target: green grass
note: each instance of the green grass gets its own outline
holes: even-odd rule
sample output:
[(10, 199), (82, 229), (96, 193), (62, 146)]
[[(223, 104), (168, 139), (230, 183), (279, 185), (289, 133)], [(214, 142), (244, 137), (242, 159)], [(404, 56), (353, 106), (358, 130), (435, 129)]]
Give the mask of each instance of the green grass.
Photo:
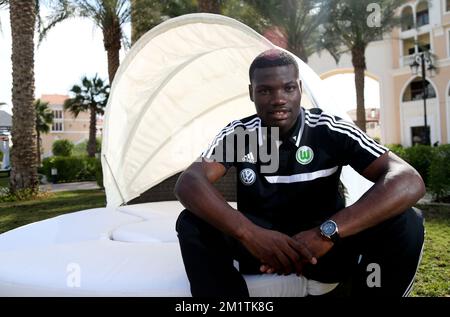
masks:
[(0, 187), (9, 187), (9, 177), (5, 177), (2, 175), (0, 175)]
[(417, 273), (416, 279), (411, 296), (441, 296), (450, 297), (450, 206), (424, 205), (419, 206), (419, 208), (423, 210), (425, 218), (426, 236), (423, 257)]
[[(431, 205), (420, 205), (419, 208), (423, 210), (426, 221), (426, 238), (423, 257), (416, 277), (416, 281), (411, 296), (450, 296), (450, 205), (443, 206)], [(40, 200), (9, 203), (0, 203), (0, 233), (4, 232), (23, 225), (67, 213), (87, 209), (105, 206), (105, 196), (103, 191), (99, 190), (88, 190), (84, 191), (72, 191), (55, 193), (49, 198)]]
[(0, 233), (2, 233), (20, 226), (30, 223), (68, 213), (87, 209), (101, 207), (105, 206), (105, 195), (103, 191), (99, 190), (81, 190), (79, 191), (69, 191), (53, 193), (51, 197), (44, 199), (29, 201), (6, 203), (0, 203)]

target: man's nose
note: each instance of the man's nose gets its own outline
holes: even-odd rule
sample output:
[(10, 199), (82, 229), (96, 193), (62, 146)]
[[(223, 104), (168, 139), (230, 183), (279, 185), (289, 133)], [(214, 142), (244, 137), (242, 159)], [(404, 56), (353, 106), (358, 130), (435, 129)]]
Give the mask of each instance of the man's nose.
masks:
[(283, 105), (287, 103), (286, 95), (285, 95), (284, 91), (282, 91), (276, 90), (278, 91), (274, 91), (271, 102), (272, 104), (272, 105), (276, 106)]

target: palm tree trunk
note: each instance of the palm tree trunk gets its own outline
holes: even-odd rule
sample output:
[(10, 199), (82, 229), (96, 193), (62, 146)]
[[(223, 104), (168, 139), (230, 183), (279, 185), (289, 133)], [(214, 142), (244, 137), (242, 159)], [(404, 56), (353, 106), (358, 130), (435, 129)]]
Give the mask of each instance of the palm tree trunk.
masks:
[(95, 157), (96, 149), (96, 114), (95, 107), (91, 105), (90, 110), (90, 121), (89, 136), (87, 148), (88, 156), (91, 157)]
[(140, 36), (138, 28), (138, 22), (139, 20), (138, 13), (137, 9), (139, 0), (132, 0), (130, 1), (131, 13), (130, 12), (131, 20), (131, 43), (134, 44)]
[(221, 13), (220, 2), (220, 0), (198, 0), (198, 8), (199, 12), (203, 12), (219, 14)]
[(12, 96), (13, 109), (12, 138), (13, 144), (11, 159), (11, 165), (10, 188), (12, 193), (22, 189), (30, 189), (35, 192), (38, 191), (37, 162), (36, 157), (37, 152), (36, 143), (36, 129), (35, 108), (33, 104), (34, 98), (34, 35), (36, 19), (35, 4), (34, 0), (25, 1), (19, 0), (10, 0), (10, 17), (12, 40), (12, 75), (13, 79)]
[(119, 53), (121, 48), (121, 44), (122, 32), (117, 20), (115, 24), (114, 22), (111, 27), (103, 30), (104, 47), (107, 52), (108, 68), (109, 82), (111, 85), (115, 75), (120, 64)]
[(301, 43), (297, 42), (291, 43), (292, 42), (288, 43), (289, 47), (288, 50), (301, 59), (303, 62), (308, 63), (308, 57), (305, 51), (305, 49), (303, 45)]
[(365, 46), (357, 46), (351, 49), (352, 57), (352, 63), (354, 68), (357, 108), (356, 115), (357, 113), (357, 119), (356, 124), (362, 131), (366, 132), (366, 126), (365, 103), (364, 97), (365, 75), (366, 64), (365, 61)]
[(38, 129), (36, 132), (37, 138), (36, 136), (37, 150), (37, 166), (40, 167), (41, 163), (41, 159), (40, 155), (41, 157), (40, 146), (41, 146), (40, 143), (40, 133)]

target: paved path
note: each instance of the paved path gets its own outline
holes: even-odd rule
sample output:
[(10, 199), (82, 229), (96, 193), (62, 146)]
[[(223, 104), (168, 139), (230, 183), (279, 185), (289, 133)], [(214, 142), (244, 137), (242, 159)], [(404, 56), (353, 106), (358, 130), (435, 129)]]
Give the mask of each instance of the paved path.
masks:
[(433, 201), (433, 197), (432, 194), (427, 192), (424, 197), (419, 200), (418, 203), (421, 204), (428, 204), (432, 202)]
[(82, 190), (99, 189), (99, 187), (96, 182), (83, 182), (65, 183), (53, 184), (49, 183), (44, 185), (40, 185), (40, 189), (43, 191), (57, 192), (62, 191)]

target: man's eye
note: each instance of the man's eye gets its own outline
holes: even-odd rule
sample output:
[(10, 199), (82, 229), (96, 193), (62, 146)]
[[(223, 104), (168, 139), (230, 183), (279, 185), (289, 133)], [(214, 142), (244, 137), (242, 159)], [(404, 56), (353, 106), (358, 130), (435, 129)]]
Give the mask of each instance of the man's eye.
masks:
[(292, 92), (296, 90), (296, 86), (288, 86), (284, 89), (288, 92)]
[(270, 94), (270, 90), (268, 89), (262, 89), (258, 91), (259, 93), (263, 95), (267, 95)]

